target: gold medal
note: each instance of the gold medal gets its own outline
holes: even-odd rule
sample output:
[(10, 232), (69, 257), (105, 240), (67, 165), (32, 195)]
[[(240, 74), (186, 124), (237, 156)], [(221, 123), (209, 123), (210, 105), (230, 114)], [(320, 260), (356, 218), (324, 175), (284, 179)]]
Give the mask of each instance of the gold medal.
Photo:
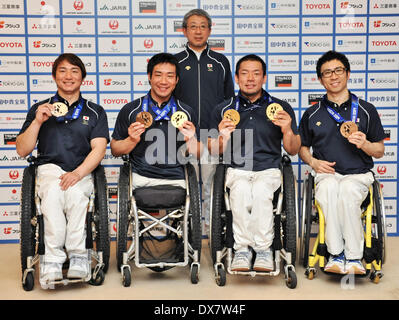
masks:
[(341, 134), (346, 138), (347, 138), (353, 133), (357, 131), (358, 131), (358, 127), (354, 122), (350, 121), (345, 121), (347, 122), (342, 123), (340, 129)]
[(153, 119), (152, 115), (149, 112), (143, 111), (139, 113), (138, 113), (136, 117), (136, 121), (141, 123), (146, 127), (144, 128), (148, 128), (152, 125)]
[(282, 106), (280, 104), (276, 103), (273, 103), (269, 104), (266, 110), (266, 114), (269, 119), (273, 121), (274, 120), (275, 120), (276, 115), (278, 111), (283, 110)]
[(61, 102), (55, 102), (52, 104), (54, 108), (53, 109), (51, 112), (53, 116), (58, 117), (65, 116), (68, 112), (68, 106), (65, 104)]
[(188, 116), (182, 111), (176, 111), (171, 117), (171, 122), (174, 127), (178, 128), (182, 126), (184, 122), (188, 120)]
[(223, 118), (225, 119), (229, 119), (230, 120), (237, 126), (237, 125), (240, 121), (240, 116), (239, 112), (234, 109), (229, 109), (223, 114)]

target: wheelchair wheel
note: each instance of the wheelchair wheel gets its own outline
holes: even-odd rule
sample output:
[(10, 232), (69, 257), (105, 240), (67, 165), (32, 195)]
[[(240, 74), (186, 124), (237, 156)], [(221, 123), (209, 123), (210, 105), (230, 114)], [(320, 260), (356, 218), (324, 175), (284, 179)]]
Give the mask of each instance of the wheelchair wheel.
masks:
[(213, 182), (212, 188), (211, 211), (211, 215), (210, 219), (211, 223), (210, 242), (210, 247), (212, 259), (213, 263), (216, 263), (216, 252), (221, 251), (224, 247), (225, 243), (224, 239), (225, 239), (224, 223), (222, 215), (224, 208), (224, 190), (225, 168), (224, 164), (219, 164), (216, 169)]
[(376, 230), (372, 236), (376, 239), (377, 255), (377, 261), (381, 261), (384, 265), (386, 258), (386, 234), (385, 225), (386, 227), (385, 218), (385, 212), (384, 208), (382, 192), (380, 183), (376, 179), (373, 184), (373, 190), (374, 198), (373, 196), (374, 204), (374, 208), (373, 217), (376, 224)]
[(118, 183), (118, 201), (117, 208), (118, 212), (117, 217), (117, 246), (116, 250), (117, 266), (119, 272), (123, 262), (123, 253), (127, 251), (127, 246), (128, 218), (130, 209), (129, 200), (129, 187), (130, 183), (129, 170), (129, 165), (127, 164), (120, 167), (120, 171)]
[[(36, 225), (33, 220), (36, 216), (35, 195), (35, 186), (36, 166), (29, 166), (24, 169), (21, 191), (21, 207), (20, 230), (21, 231), (20, 238), (20, 250), (22, 273), (22, 275), (27, 267), (27, 259), (30, 255), (32, 258), (35, 254), (36, 248), (36, 241), (35, 237), (36, 229)], [(32, 285), (30, 291), (33, 287), (33, 281), (31, 285), (26, 285), (27, 288), (23, 287), (26, 291)], [(33, 274), (29, 273), (26, 281), (32, 276), (32, 281), (33, 279)]]
[(286, 284), (288, 288), (292, 289), (296, 288), (297, 284), (297, 279), (295, 271), (292, 270), (288, 270), (288, 274), (286, 280)]
[(289, 163), (283, 163), (283, 198), (284, 196), (283, 208), (285, 217), (282, 221), (284, 238), (283, 239), (283, 245), (286, 250), (291, 253), (292, 260), (291, 262), (294, 266), (296, 260), (297, 242), (297, 224), (296, 193), (295, 189), (296, 183), (295, 178), (292, 167)]
[(34, 287), (34, 276), (33, 272), (29, 272), (26, 277), (25, 282), (24, 284), (23, 282), (23, 289), (26, 291), (32, 291)]
[[(94, 286), (98, 286), (102, 285), (105, 279), (105, 272), (103, 270), (99, 270), (99, 271), (94, 279), (93, 277), (90, 279), (89, 283)], [(93, 271), (92, 272), (92, 276), (93, 276)]]
[(310, 173), (304, 181), (303, 194), (302, 219), (302, 227), (301, 234), (302, 232), (301, 247), (301, 259), (303, 259), (303, 267), (306, 268), (308, 267), (308, 261), (310, 245), (310, 241), (312, 220), (313, 194), (313, 190), (314, 178)]
[(104, 170), (104, 166), (99, 166), (94, 173), (94, 180), (96, 193), (95, 200), (95, 206), (96, 210), (95, 214), (94, 221), (96, 228), (96, 239), (95, 237), (97, 251), (102, 252), (103, 256), (103, 261), (104, 265), (103, 270), (105, 274), (109, 268), (110, 249), (109, 226), (108, 207), (108, 203), (107, 184)]
[(198, 184), (194, 167), (188, 162), (187, 167), (188, 180), (190, 197), (189, 222), (189, 232), (188, 236), (189, 242), (194, 250), (198, 250), (198, 261), (200, 261), (200, 257), (202, 244), (201, 216), (200, 202), (200, 198)]
[(226, 273), (225, 269), (221, 266), (218, 266), (217, 268), (217, 272), (215, 277), (216, 283), (219, 286), (224, 286), (226, 283)]

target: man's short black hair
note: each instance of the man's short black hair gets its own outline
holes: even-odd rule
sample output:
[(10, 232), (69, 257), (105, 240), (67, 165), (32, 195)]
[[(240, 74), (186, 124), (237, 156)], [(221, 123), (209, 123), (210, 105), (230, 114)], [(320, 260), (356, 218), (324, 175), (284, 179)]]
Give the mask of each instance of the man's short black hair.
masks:
[(235, 74), (238, 76), (239, 71), (241, 63), (245, 61), (257, 61), (261, 63), (263, 72), (263, 76), (267, 75), (266, 74), (266, 63), (258, 56), (254, 54), (250, 54), (243, 57), (237, 62), (235, 70)]
[(80, 68), (82, 74), (82, 78), (83, 80), (86, 76), (86, 69), (84, 64), (80, 58), (76, 55), (72, 53), (64, 53), (57, 57), (53, 64), (52, 69), (52, 74), (55, 79), (56, 75), (56, 72), (59, 65), (59, 64), (65, 60), (69, 62), (71, 64)]
[(346, 72), (350, 72), (350, 64), (348, 58), (343, 54), (339, 52), (332, 50), (330, 50), (322, 55), (317, 61), (316, 70), (318, 78), (321, 78), (321, 68), (324, 63), (334, 60), (339, 60), (343, 64), (346, 69)]
[(154, 55), (149, 61), (147, 67), (147, 75), (148, 73), (151, 79), (153, 71), (153, 70), (156, 65), (163, 63), (168, 63), (174, 65), (176, 69), (176, 77), (179, 77), (179, 64), (177, 59), (174, 55), (167, 53), (161, 53)]

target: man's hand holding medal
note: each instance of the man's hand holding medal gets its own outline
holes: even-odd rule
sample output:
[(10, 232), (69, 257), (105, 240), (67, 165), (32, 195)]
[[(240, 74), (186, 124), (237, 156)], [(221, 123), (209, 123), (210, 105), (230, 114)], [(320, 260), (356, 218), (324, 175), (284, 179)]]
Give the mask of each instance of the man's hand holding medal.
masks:
[(270, 103), (266, 109), (266, 115), (272, 122), (274, 124), (280, 127), (283, 134), (291, 129), (291, 124), (292, 120), (289, 114), (284, 110), (280, 104), (274, 103)]
[(53, 104), (47, 103), (45, 103), (39, 106), (36, 111), (36, 120), (41, 124), (48, 120), (51, 116), (59, 117), (61, 116), (65, 116), (68, 112), (68, 106), (65, 104), (61, 102), (54, 102)]

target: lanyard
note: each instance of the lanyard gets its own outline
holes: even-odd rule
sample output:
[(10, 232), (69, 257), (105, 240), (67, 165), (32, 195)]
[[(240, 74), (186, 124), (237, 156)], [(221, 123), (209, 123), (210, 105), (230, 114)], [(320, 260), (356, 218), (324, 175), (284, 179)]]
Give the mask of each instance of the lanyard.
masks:
[[(260, 107), (260, 105), (256, 104), (256, 105), (254, 104), (247, 108), (242, 108), (241, 112), (247, 111), (251, 111)], [(238, 111), (239, 111), (240, 100), (238, 94), (235, 98), (235, 110)], [(268, 102), (268, 104), (272, 103), (273, 101), (272, 97), (269, 95), (264, 95), (264, 97), (263, 97), (265, 102)]]
[[(68, 114), (64, 116), (58, 117), (56, 119), (57, 122), (62, 122), (66, 120), (73, 120), (78, 119), (82, 110), (84, 102), (82, 98), (79, 99), (79, 104), (75, 107), (73, 112), (71, 116), (69, 113), (69, 111), (68, 110)], [(53, 99), (54, 102), (58, 102), (59, 100), (57, 96), (54, 96)]]
[(148, 107), (150, 106), (153, 111), (157, 116), (154, 120), (155, 121), (159, 121), (164, 119), (167, 120), (171, 120), (168, 116), (169, 111), (172, 109), (172, 114), (176, 112), (177, 108), (176, 103), (173, 96), (171, 96), (171, 98), (168, 104), (161, 109), (156, 106), (151, 100), (148, 93), (144, 98), (142, 106), (142, 111), (148, 112)]
[[(358, 98), (356, 95), (352, 94), (351, 95), (351, 121), (355, 123), (356, 123), (358, 112)], [(331, 116), (336, 122), (341, 123), (345, 122), (346, 120), (338, 113), (328, 106), (327, 105), (327, 110)]]

